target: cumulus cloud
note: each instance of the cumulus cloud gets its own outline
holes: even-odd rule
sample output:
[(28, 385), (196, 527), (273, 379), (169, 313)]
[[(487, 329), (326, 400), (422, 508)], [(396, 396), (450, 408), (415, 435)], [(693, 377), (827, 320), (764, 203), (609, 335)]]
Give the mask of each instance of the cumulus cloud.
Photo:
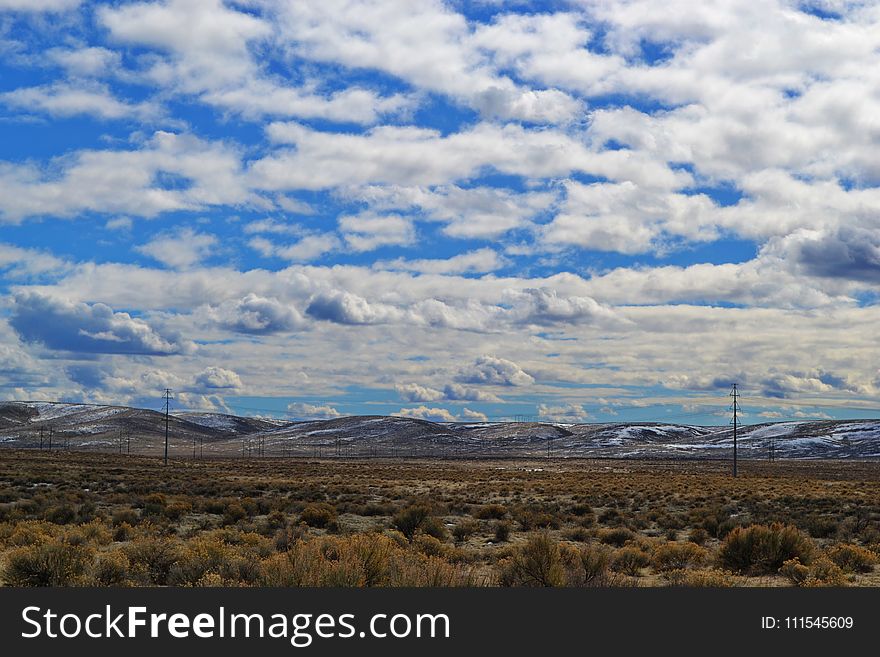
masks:
[(339, 239), (331, 233), (314, 234), (306, 235), (294, 243), (285, 245), (275, 243), (263, 237), (255, 237), (248, 242), (249, 246), (265, 257), (275, 257), (294, 262), (307, 262), (315, 260), (327, 254), (340, 249), (342, 245)]
[(316, 319), (341, 324), (357, 325), (383, 323), (401, 315), (398, 310), (388, 305), (371, 303), (362, 297), (349, 292), (336, 292), (318, 294), (310, 302), (305, 313)]
[(240, 389), (242, 385), (241, 379), (237, 373), (231, 370), (220, 367), (211, 366), (196, 374), (193, 379), (195, 386), (199, 389), (226, 389), (233, 390)]
[(502, 268), (507, 261), (491, 248), (484, 248), (452, 256), (448, 258), (417, 259), (409, 260), (401, 258), (390, 261), (382, 261), (374, 263), (373, 267), (380, 270), (405, 271), (436, 275), (478, 273), (490, 272)]
[(343, 416), (335, 407), (327, 405), (316, 405), (300, 402), (294, 402), (287, 405), (287, 411), (298, 419), (331, 419)]
[(407, 417), (438, 422), (454, 422), (458, 419), (448, 409), (432, 407), (427, 407), (423, 405), (415, 408), (403, 408), (394, 415), (402, 417)]
[(398, 114), (412, 106), (412, 99), (400, 94), (383, 96), (370, 89), (352, 87), (328, 93), (321, 90), (317, 80), (297, 84), (283, 80), (267, 71), (254, 56), (254, 50), (271, 50), (275, 44), (275, 26), (263, 17), (231, 7), (219, 0), (170, 0), (164, 3), (142, 2), (116, 7), (102, 7), (97, 11), (98, 19), (116, 41), (152, 49), (160, 53), (144, 73), (146, 78), (156, 84), (199, 99), (212, 106), (237, 113), (248, 119), (259, 119), (266, 115), (286, 117), (311, 117), (345, 122), (374, 123), (380, 116)]
[(441, 390), (413, 383), (396, 385), (395, 388), (402, 399), (409, 402), (433, 402), (442, 400), (449, 401), (501, 402), (502, 401), (497, 395), (475, 388), (471, 388), (455, 383), (448, 384)]
[[(139, 217), (153, 217), (161, 213), (176, 210), (192, 210), (213, 205), (241, 203), (253, 197), (243, 182), (239, 158), (235, 150), (221, 143), (207, 142), (191, 136), (159, 131), (138, 148), (127, 150), (86, 150), (73, 152), (59, 159), (50, 174), (31, 164), (12, 164), (0, 162), (0, 220), (17, 223), (27, 217), (38, 215), (71, 217), (83, 212), (118, 213)], [(185, 184), (170, 186), (164, 182), (170, 177)]]
[(516, 321), (526, 324), (549, 325), (561, 322), (570, 323), (619, 323), (627, 321), (612, 309), (599, 303), (591, 297), (560, 297), (556, 290), (544, 288), (530, 288), (509, 294), (514, 304), (513, 315)]
[(759, 381), (762, 395), (772, 398), (786, 398), (803, 393), (827, 393), (835, 391), (844, 391), (865, 393), (869, 391), (851, 382), (845, 377), (838, 376), (828, 372), (819, 370), (811, 372), (774, 372)]
[(361, 215), (340, 217), (338, 221), (340, 230), (346, 243), (353, 251), (360, 252), (370, 251), (383, 246), (404, 246), (411, 245), (415, 239), (415, 231), (411, 222), (401, 216), (389, 215), (382, 216), (371, 213), (366, 213)]
[(372, 3), (369, 11), (364, 11), (359, 3), (348, 0), (332, 0), (318, 5), (280, 2), (276, 4), (283, 36), (291, 42), (299, 56), (358, 68), (367, 67), (378, 69), (424, 89), (445, 94), (492, 117), (542, 123), (572, 120), (582, 111), (579, 103), (562, 91), (523, 88), (498, 71), (486, 58), (480, 44), (474, 40), (468, 22), (444, 3), (435, 1), (413, 4), (384, 0)]
[(189, 227), (173, 233), (160, 235), (143, 245), (136, 247), (136, 250), (168, 266), (179, 269), (189, 268), (210, 257), (218, 242), (217, 238), (213, 235), (197, 232)]
[(797, 271), (813, 276), (854, 281), (875, 284), (880, 283), (880, 233), (874, 228), (861, 227), (862, 226), (841, 226), (835, 229), (815, 230), (801, 229), (781, 238), (771, 241), (763, 250), (764, 254), (780, 257)]
[(402, 399), (408, 402), (431, 402), (443, 399), (444, 393), (439, 390), (413, 383), (407, 384), (399, 384), (394, 387)]
[(589, 415), (582, 405), (574, 404), (567, 404), (560, 406), (553, 406), (542, 404), (538, 405), (538, 415), (541, 420), (556, 423), (578, 423), (587, 421)]
[(484, 422), (488, 421), (488, 416), (484, 413), (466, 408), (464, 408), (461, 415), (463, 420), (473, 422)]
[(0, 271), (8, 278), (25, 278), (35, 275), (53, 272), (63, 272), (69, 268), (69, 263), (45, 251), (18, 247), (13, 245), (0, 243)]
[(407, 126), (385, 126), (374, 128), (363, 134), (317, 132), (298, 123), (271, 123), (267, 129), (268, 137), (278, 144), (291, 146), (255, 161), (250, 168), (251, 178), (257, 187), (268, 190), (302, 189), (317, 190), (350, 185), (389, 184), (401, 186), (440, 185), (472, 177), (485, 167), (493, 167), (503, 173), (533, 178), (566, 176), (575, 171), (615, 179), (631, 179), (647, 187), (665, 187), (688, 184), (692, 177), (685, 172), (677, 171), (646, 155), (607, 150), (599, 152), (590, 149), (582, 142), (558, 130), (532, 131), (518, 124), (499, 125), (484, 122), (445, 137), (436, 130)]
[(208, 317), (222, 327), (242, 334), (263, 335), (294, 331), (304, 327), (305, 320), (295, 307), (284, 303), (273, 297), (262, 297), (252, 292), (240, 299), (229, 300), (207, 309)]
[(24, 342), (41, 343), (49, 349), (88, 353), (133, 354), (163, 356), (190, 352), (194, 348), (191, 343), (177, 336), (165, 335), (156, 330), (145, 321), (123, 312), (115, 312), (109, 307), (101, 303), (89, 304), (44, 296), (37, 293), (20, 293), (15, 296), (10, 324)]
[(514, 362), (509, 360), (488, 355), (480, 356), (472, 365), (463, 369), (457, 377), (458, 382), (484, 385), (523, 386), (534, 383), (535, 379)]
[(482, 186), (464, 188), (457, 185), (438, 185), (431, 187), (410, 187), (399, 185), (390, 184), (386, 185), (367, 185), (347, 191), (347, 196), (368, 203), (375, 211), (387, 211), (391, 210), (415, 212), (426, 220), (444, 223), (443, 233), (448, 236), (461, 239), (487, 239), (496, 238), (517, 229), (524, 229), (530, 226), (533, 219), (550, 209), (557, 199), (557, 193), (546, 191), (516, 192), (502, 188)]
[(0, 103), (27, 113), (41, 112), (58, 117), (68, 117), (80, 115), (87, 115), (106, 120), (129, 119), (149, 120), (159, 118), (162, 110), (157, 106), (149, 102), (129, 103), (114, 97), (106, 86), (97, 83), (58, 83), (34, 87), (24, 87), (0, 94)]

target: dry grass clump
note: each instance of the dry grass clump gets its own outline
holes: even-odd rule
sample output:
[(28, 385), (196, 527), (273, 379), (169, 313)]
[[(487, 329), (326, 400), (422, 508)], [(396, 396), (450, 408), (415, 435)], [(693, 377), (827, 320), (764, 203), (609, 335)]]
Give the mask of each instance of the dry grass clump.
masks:
[(855, 545), (845, 544), (840, 544), (832, 547), (827, 550), (828, 557), (839, 567), (846, 573), (866, 573), (871, 572), (878, 561), (877, 555), (867, 549)]
[(793, 526), (776, 523), (769, 526), (755, 525), (742, 528), (737, 527), (727, 535), (719, 550), (718, 559), (722, 566), (739, 573), (756, 575), (776, 573), (786, 561), (796, 558), (803, 563), (809, 563), (815, 547), (812, 541)]
[(654, 569), (659, 572), (665, 572), (690, 568), (700, 566), (707, 562), (709, 558), (709, 552), (698, 545), (690, 542), (686, 543), (667, 543), (657, 546), (651, 556), (651, 562)]
[(806, 587), (825, 587), (829, 586), (838, 587), (847, 585), (847, 581), (843, 572), (839, 566), (823, 555), (821, 555), (811, 561), (809, 565), (803, 565), (797, 557), (785, 561), (779, 571), (793, 586)]
[(403, 548), (390, 538), (380, 534), (360, 534), (347, 537), (328, 537), (300, 542), (284, 554), (276, 554), (261, 562), (260, 584), (270, 586), (334, 586), (357, 587), (423, 586), (453, 586), (473, 583), (469, 573), (436, 557), (425, 555), (414, 549)]
[(502, 562), (499, 571), (499, 583), (503, 586), (551, 587), (565, 585), (566, 581), (561, 555), (558, 544), (550, 538), (549, 533), (543, 532), (534, 535), (523, 545), (516, 549), (512, 556)]
[(7, 557), (3, 573), (3, 579), (8, 585), (26, 587), (72, 586), (81, 583), (92, 560), (92, 551), (88, 547), (67, 544), (55, 541), (14, 549)]

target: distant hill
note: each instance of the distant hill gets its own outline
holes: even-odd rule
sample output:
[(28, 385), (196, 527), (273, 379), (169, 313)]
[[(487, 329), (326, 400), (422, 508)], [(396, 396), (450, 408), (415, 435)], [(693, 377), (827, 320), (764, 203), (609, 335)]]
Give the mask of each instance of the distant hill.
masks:
[[(291, 422), (214, 413), (183, 412), (172, 414), (169, 425), (170, 449), (175, 456), (192, 455), (193, 449), (206, 456), (228, 456), (263, 453), (267, 456), (414, 457), (531, 457), (547, 455), (570, 458), (711, 458), (730, 457), (733, 430), (727, 425), (721, 427), (652, 423), (561, 424), (524, 422), (440, 423), (404, 417), (359, 416), (299, 422)], [(45, 448), (51, 434), (53, 446), (159, 455), (164, 444), (165, 418), (161, 412), (127, 407), (41, 402), (0, 402), (0, 447), (39, 447), (41, 429)], [(738, 435), (741, 458), (767, 458), (772, 439), (777, 458), (880, 458), (880, 420), (830, 420), (775, 423), (742, 426)]]

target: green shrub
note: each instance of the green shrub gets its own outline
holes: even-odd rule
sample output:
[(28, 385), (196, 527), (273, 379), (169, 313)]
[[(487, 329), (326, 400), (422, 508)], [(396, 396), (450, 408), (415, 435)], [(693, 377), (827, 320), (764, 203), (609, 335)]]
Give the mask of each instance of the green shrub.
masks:
[(808, 587), (846, 586), (846, 580), (843, 572), (838, 565), (831, 561), (828, 557), (822, 555), (811, 561), (809, 566), (802, 564), (799, 559), (795, 557), (784, 562), (778, 572), (784, 576), (795, 586)]
[(472, 520), (462, 520), (453, 527), (452, 534), (456, 542), (465, 542), (474, 534), (479, 531), (480, 525)]
[(92, 579), (95, 584), (101, 586), (118, 586), (126, 584), (128, 580), (130, 562), (123, 552), (115, 550), (98, 556), (92, 568)]
[(874, 566), (877, 562), (877, 558), (874, 553), (864, 548), (858, 546), (847, 544), (842, 544), (832, 547), (827, 551), (830, 559), (845, 572), (850, 573), (867, 573), (872, 571)]
[(127, 508), (129, 509), (119, 509), (113, 512), (111, 519), (112, 524), (114, 527), (118, 527), (126, 523), (131, 526), (136, 525), (139, 521), (139, 514), (133, 509)]
[(179, 557), (179, 547), (173, 542), (164, 538), (145, 538), (132, 541), (122, 549), (130, 562), (132, 573), (145, 583), (157, 585), (166, 585), (169, 573)]
[(652, 565), (655, 570), (661, 572), (684, 569), (702, 565), (708, 559), (708, 552), (703, 548), (693, 543), (666, 543), (655, 549), (652, 558)]
[(590, 544), (577, 548), (573, 547), (563, 551), (563, 559), (566, 568), (567, 584), (573, 586), (601, 586), (607, 584), (609, 580), (609, 568), (611, 560), (610, 549), (601, 545)]
[(519, 586), (540, 587), (563, 586), (565, 582), (565, 575), (558, 545), (551, 539), (547, 533), (541, 533), (529, 538), (526, 544), (518, 547), (510, 558), (502, 562), (499, 577), (499, 581), (502, 586)]
[(93, 552), (82, 546), (75, 546), (55, 541), (17, 549), (8, 554), (6, 566), (3, 571), (3, 579), (7, 585), (26, 587), (70, 586), (77, 583), (85, 573), (93, 558)]
[(632, 576), (638, 576), (643, 568), (650, 564), (651, 560), (649, 555), (637, 547), (631, 546), (626, 546), (616, 550), (611, 561), (611, 569), (617, 572)]
[(688, 541), (697, 545), (703, 545), (709, 538), (709, 534), (704, 528), (700, 527), (694, 527), (688, 534)]
[(412, 540), (415, 533), (430, 515), (430, 510), (427, 506), (421, 505), (414, 505), (403, 509), (394, 515), (392, 522), (392, 526), (403, 534), (408, 540)]
[(500, 520), (506, 517), (507, 511), (505, 507), (499, 504), (487, 504), (489, 505), (484, 505), (478, 509), (478, 511), (474, 514), (476, 518), (486, 520)]
[(586, 542), (591, 538), (591, 533), (586, 529), (582, 527), (575, 527), (573, 528), (567, 529), (562, 532), (562, 536), (567, 540), (577, 542)]
[(510, 538), (511, 530), (511, 524), (507, 521), (498, 521), (494, 526), (494, 542), (499, 543), (507, 542)]
[(225, 507), (223, 513), (223, 520), (224, 524), (229, 525), (235, 524), (240, 521), (248, 517), (248, 514), (244, 507), (238, 502), (230, 502)]
[(430, 516), (423, 520), (420, 526), (420, 531), (441, 541), (446, 541), (448, 534), (445, 524), (441, 518)]
[(796, 586), (803, 586), (810, 576), (810, 572), (809, 568), (801, 563), (799, 559), (796, 557), (785, 561), (779, 570), (779, 573), (788, 579), (790, 583)]
[(311, 504), (305, 507), (300, 515), (300, 521), (311, 527), (321, 528), (325, 528), (332, 522), (336, 520), (337, 512), (335, 508), (328, 503), (321, 503)]
[(813, 542), (794, 526), (775, 523), (769, 526), (759, 525), (734, 528), (725, 538), (718, 555), (719, 561), (722, 566), (739, 573), (760, 575), (776, 573), (786, 561), (797, 557), (802, 563), (808, 564), (814, 550)]
[(635, 535), (631, 530), (624, 528), (617, 528), (613, 529), (602, 530), (599, 535), (600, 543), (621, 547), (631, 540), (635, 539)]

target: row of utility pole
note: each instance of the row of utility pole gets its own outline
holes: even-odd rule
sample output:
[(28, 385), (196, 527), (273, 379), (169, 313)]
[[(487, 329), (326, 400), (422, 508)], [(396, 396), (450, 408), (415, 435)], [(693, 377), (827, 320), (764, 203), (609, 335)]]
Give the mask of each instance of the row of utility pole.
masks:
[[(738, 419), (740, 411), (738, 384), (733, 382), (729, 396), (733, 399), (731, 404), (733, 433), (733, 452), (732, 471), (733, 477), (738, 477)], [(165, 431), (163, 464), (168, 465), (170, 423), (170, 405), (173, 398), (171, 388), (166, 388), (163, 394)], [(265, 436), (254, 439), (248, 438), (242, 440), (242, 456), (253, 456), (264, 457), (266, 453)], [(337, 437), (334, 444), (336, 458), (353, 455), (353, 445), (344, 443), (341, 438)], [(46, 437), (42, 424), (40, 430), (40, 449), (53, 449), (55, 430), (50, 428)], [(131, 441), (128, 431), (120, 431), (117, 437), (117, 447), (120, 454), (124, 446), (129, 455), (131, 451)], [(199, 436), (198, 443), (194, 437), (192, 445), (193, 457), (204, 455), (204, 438)], [(772, 463), (776, 458), (776, 450), (775, 439), (771, 437), (769, 441), (769, 459)], [(547, 435), (546, 456), (549, 460), (552, 456), (552, 436)], [(323, 457), (323, 446), (318, 445), (314, 448), (316, 457)], [(393, 445), (392, 450), (392, 457), (399, 457), (401, 451), (398, 445)], [(376, 446), (369, 446), (370, 457), (379, 456)], [(285, 456), (292, 455), (289, 446), (283, 446), (282, 451)], [(414, 447), (410, 445), (409, 454), (412, 458), (415, 454)], [(65, 437), (64, 447), (69, 449), (69, 437)]]

